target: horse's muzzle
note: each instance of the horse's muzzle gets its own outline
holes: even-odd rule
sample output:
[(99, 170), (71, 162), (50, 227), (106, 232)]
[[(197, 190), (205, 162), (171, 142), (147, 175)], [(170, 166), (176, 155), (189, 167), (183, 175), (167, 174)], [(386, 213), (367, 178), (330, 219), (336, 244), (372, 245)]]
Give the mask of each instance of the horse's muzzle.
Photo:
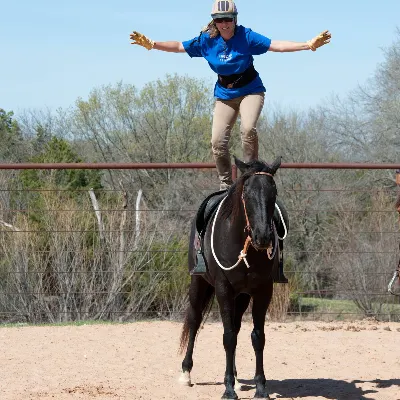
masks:
[(273, 248), (273, 244), (272, 240), (265, 244), (255, 241), (257, 240), (252, 240), (252, 246), (258, 251), (269, 250), (270, 248), (271, 252)]

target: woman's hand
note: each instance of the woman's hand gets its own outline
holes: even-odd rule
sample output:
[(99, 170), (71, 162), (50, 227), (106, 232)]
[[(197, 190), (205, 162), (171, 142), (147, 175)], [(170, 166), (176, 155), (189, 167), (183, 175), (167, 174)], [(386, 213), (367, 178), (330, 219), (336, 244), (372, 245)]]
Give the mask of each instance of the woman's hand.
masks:
[(132, 40), (131, 44), (134, 44), (139, 45), (146, 48), (148, 50), (149, 50), (153, 49), (155, 42), (139, 32), (133, 31), (131, 35), (130, 33), (130, 40)]
[(316, 51), (316, 49), (330, 42), (331, 37), (331, 33), (327, 30), (319, 34), (319, 35), (308, 41), (307, 42), (307, 43), (309, 47), (312, 51)]

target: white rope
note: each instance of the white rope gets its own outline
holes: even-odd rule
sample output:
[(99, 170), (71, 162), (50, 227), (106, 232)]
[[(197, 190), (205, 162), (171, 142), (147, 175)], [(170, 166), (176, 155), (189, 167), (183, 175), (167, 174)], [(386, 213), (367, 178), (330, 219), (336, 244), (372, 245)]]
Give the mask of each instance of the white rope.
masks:
[(391, 280), (388, 285), (388, 292), (389, 292), (394, 295), (397, 295), (398, 297), (398, 294), (394, 292), (394, 286), (395, 280), (398, 278), (399, 272), (396, 268), (396, 270)]
[(276, 208), (278, 212), (284, 228), (284, 234), (282, 238), (278, 236), (278, 237), (280, 240), (284, 240), (286, 238), (287, 234), (287, 228), (283, 217), (280, 209), (276, 202), (275, 204), (275, 208)]
[(218, 207), (212, 226), (211, 239), (211, 249), (215, 260), (220, 268), (226, 271), (228, 271), (234, 269), (240, 263), (242, 259), (244, 260), (248, 268), (250, 268), (250, 267), (246, 259), (247, 254), (244, 254), (241, 250), (239, 257), (239, 258), (235, 265), (234, 265), (230, 267), (224, 267), (219, 261), (215, 253), (213, 242), (214, 242), (213, 238), (214, 238), (215, 223), (221, 207), (227, 196), (225, 196), (222, 200)]
[[(230, 267), (225, 267), (221, 264), (216, 255), (214, 248), (214, 238), (215, 224), (221, 207), (227, 196), (225, 196), (222, 200), (218, 207), (216, 214), (213, 221), (211, 235), (211, 248), (213, 256), (219, 267), (224, 270), (227, 271), (231, 270), (237, 267), (243, 259), (248, 269), (250, 266), (247, 260), (247, 253), (243, 253), (242, 249), (239, 255), (238, 260), (235, 264)], [(267, 251), (268, 259), (272, 260), (275, 256), (278, 245), (278, 236), (274, 222), (273, 224), (273, 228), (275, 240), (274, 251), (271, 257)], [(282, 215), (279, 208), (278, 209), (283, 222)], [(286, 227), (284, 223), (285, 231), (286, 233)]]

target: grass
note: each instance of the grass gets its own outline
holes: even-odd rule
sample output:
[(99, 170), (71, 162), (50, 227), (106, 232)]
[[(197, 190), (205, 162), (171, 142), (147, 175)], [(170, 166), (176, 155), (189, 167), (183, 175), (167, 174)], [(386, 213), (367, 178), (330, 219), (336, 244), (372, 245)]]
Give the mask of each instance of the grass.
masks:
[(0, 323), (0, 328), (9, 328), (35, 326), (35, 327), (44, 326), (42, 327), (49, 326), (77, 326), (92, 325), (109, 324), (113, 324), (116, 322), (104, 321), (95, 321), (89, 320), (87, 321), (72, 321), (68, 322), (52, 323)]
[[(316, 320), (333, 321), (362, 319), (367, 316), (350, 300), (338, 300), (303, 297), (298, 296), (295, 306), (292, 312), (282, 316), (283, 320), (299, 319), (304, 320)], [(39, 324), (31, 323), (0, 323), (0, 328), (35, 326), (78, 326), (91, 325), (114, 324), (128, 324), (132, 322), (139, 322), (144, 321), (148, 322), (161, 320), (152, 318), (140, 320), (119, 322), (117, 321), (95, 320), (75, 321), (56, 323), (43, 323)], [(400, 321), (400, 304), (384, 304), (377, 318), (383, 320)], [(209, 316), (208, 321), (219, 321), (219, 310), (215, 306), (214, 314)], [(251, 313), (247, 313), (244, 317), (244, 320), (251, 320)]]
[[(359, 309), (353, 301), (349, 300), (338, 300), (314, 298), (299, 297), (297, 301), (298, 305), (298, 310), (293, 313), (288, 314), (306, 319), (319, 319), (340, 320), (360, 318), (366, 317), (363, 311)], [(400, 304), (384, 304), (378, 316), (376, 317), (382, 317), (379, 319), (395, 319), (399, 320), (400, 312)], [(393, 315), (397, 313), (397, 317)]]
[[(8, 328), (31, 327), (46, 327), (50, 326), (53, 327), (76, 326), (101, 325), (120, 325), (136, 323), (144, 322), (148, 323), (153, 322), (165, 321), (165, 319), (157, 318), (144, 318), (142, 319), (138, 319), (122, 321), (100, 320), (84, 320), (74, 321), (58, 322), (50, 323), (52, 322), (44, 323), (34, 323), (16, 322), (12, 323), (4, 322), (0, 322), (0, 328)], [(176, 322), (175, 320), (171, 320), (167, 319), (167, 321)]]

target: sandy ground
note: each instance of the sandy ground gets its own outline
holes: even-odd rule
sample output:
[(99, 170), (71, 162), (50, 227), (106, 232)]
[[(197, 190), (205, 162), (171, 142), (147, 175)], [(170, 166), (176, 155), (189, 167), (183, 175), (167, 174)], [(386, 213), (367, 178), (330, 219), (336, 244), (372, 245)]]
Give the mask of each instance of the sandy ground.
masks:
[[(195, 350), (192, 377), (192, 387), (183, 387), (178, 384), (182, 356), (177, 353), (181, 324), (169, 322), (141, 322), (132, 324), (49, 327), (0, 327), (0, 400), (96, 399), (220, 399), (224, 390), (223, 381), (225, 358), (222, 343), (222, 325), (218, 323), (207, 323), (198, 338)], [(268, 323), (266, 327), (267, 342), (264, 365), (272, 399), (364, 399), (395, 400), (400, 399), (400, 324), (369, 321), (320, 323), (312, 322)], [(240, 333), (237, 354), (237, 366), (242, 389), (238, 394), (241, 399), (253, 398), (255, 391), (253, 380), (254, 368), (254, 355), (250, 340), (251, 324), (245, 323)]]

